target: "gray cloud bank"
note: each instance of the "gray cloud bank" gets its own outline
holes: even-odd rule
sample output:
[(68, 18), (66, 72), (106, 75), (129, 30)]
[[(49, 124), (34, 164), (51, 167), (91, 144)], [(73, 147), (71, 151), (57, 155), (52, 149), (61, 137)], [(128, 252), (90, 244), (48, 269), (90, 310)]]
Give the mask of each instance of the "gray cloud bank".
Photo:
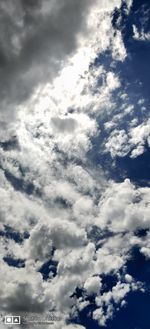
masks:
[(18, 104), (29, 96), (33, 90), (35, 86), (42, 82), (52, 78), (63, 64), (63, 60), (76, 48), (77, 36), (80, 31), (84, 32), (86, 29), (85, 18), (92, 0), (79, 0), (75, 1), (71, 0), (55, 1), (52, 0), (34, 1), (15, 0), (12, 2), (8, 0), (2, 0), (0, 3), (0, 77), (0, 93), (1, 103), (0, 108), (3, 113), (9, 111), (9, 116), (13, 109), (13, 104)]

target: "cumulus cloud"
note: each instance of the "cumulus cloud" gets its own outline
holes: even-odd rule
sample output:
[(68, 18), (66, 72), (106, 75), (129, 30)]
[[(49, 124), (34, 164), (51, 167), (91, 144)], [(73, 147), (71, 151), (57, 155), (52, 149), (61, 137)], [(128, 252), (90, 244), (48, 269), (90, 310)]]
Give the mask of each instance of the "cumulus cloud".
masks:
[(131, 180), (127, 179), (122, 183), (112, 183), (112, 188), (107, 189), (99, 203), (100, 213), (98, 218), (97, 223), (100, 227), (108, 227), (112, 230), (117, 232), (121, 232), (129, 230), (135, 230), (139, 228), (144, 228), (149, 227), (149, 218), (148, 214), (149, 210), (149, 205), (146, 201), (149, 197), (149, 188), (140, 188), (136, 189), (134, 185), (129, 181)]
[[(4, 282), (4, 284), (1, 288), (1, 298), (0, 296), (1, 304), (1, 311), (8, 313), (13, 313), (17, 312), (26, 311), (30, 312), (32, 308), (33, 312), (41, 312), (45, 309), (44, 290), (42, 279), (40, 274), (30, 270), (26, 268), (18, 268), (20, 269), (10, 268), (7, 264), (1, 263), (2, 267), (1, 272), (1, 278)], [(5, 275), (6, 272), (6, 277)]]
[(77, 227), (76, 223), (71, 223), (64, 220), (59, 220), (55, 219), (54, 222), (40, 226), (35, 226), (31, 233), (30, 237), (27, 241), (25, 247), (29, 253), (31, 259), (43, 261), (43, 262), (51, 258), (53, 248), (59, 249), (70, 248), (77, 248), (86, 243), (86, 234), (84, 230)]
[(118, 156), (122, 157), (130, 153), (130, 158), (135, 158), (140, 155), (144, 153), (146, 143), (149, 147), (150, 143), (150, 120), (148, 119), (147, 121), (142, 123), (142, 124), (129, 128), (128, 132), (127, 133), (124, 129), (120, 130), (114, 129), (111, 133), (105, 145), (105, 151), (110, 152), (111, 156), (113, 157)]
[[(101, 296), (96, 298), (96, 304), (100, 307), (96, 309), (93, 313), (93, 318), (96, 320), (98, 320), (100, 326), (105, 326), (107, 320), (112, 318), (114, 309), (114, 303), (121, 304), (121, 307), (122, 306), (125, 304), (121, 303), (121, 301), (123, 302), (124, 301), (124, 297), (132, 290), (136, 290), (137, 288), (137, 286), (133, 284), (125, 283), (118, 282), (112, 289), (113, 290), (105, 293)], [(103, 310), (103, 305), (105, 305), (106, 311)]]
[(99, 293), (101, 286), (100, 278), (98, 277), (92, 277), (90, 278), (89, 278), (85, 281), (84, 286), (85, 289), (88, 295), (97, 294)]

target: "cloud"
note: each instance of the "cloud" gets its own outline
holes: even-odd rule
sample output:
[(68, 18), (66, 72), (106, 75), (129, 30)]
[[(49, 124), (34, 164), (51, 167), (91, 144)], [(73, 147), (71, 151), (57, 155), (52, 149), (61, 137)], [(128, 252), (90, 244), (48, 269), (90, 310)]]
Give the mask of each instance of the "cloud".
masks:
[(124, 61), (127, 55), (125, 47), (123, 42), (121, 33), (120, 31), (116, 31), (114, 36), (113, 41), (112, 56), (115, 60)]
[(111, 133), (106, 142), (105, 145), (106, 150), (104, 151), (110, 152), (112, 158), (118, 156), (122, 157), (130, 153), (130, 158), (135, 158), (140, 155), (144, 153), (146, 144), (150, 145), (150, 121), (148, 118), (148, 120), (139, 125), (132, 127), (131, 126), (127, 132), (123, 129), (122, 130), (114, 129)]
[[(63, 0), (60, 5), (59, 1), (49, 1), (45, 0), (36, 2), (36, 5), (31, 2), (27, 2), (15, 0), (12, 5), (7, 1), (1, 1), (1, 24), (3, 27), (1, 30), (1, 60), (0, 64), (1, 68), (1, 79), (0, 83), (1, 91), (1, 108), (3, 121), (12, 120), (14, 112), (18, 111), (18, 106), (31, 97), (38, 87), (51, 82), (62, 72), (63, 83), (68, 89), (72, 91), (78, 71), (89, 69), (89, 65), (94, 59), (96, 53), (101, 53), (113, 47), (113, 56), (115, 60), (123, 60), (126, 55), (121, 35), (118, 31), (114, 37), (111, 20), (111, 14), (115, 7), (119, 8), (122, 2), (118, 0), (99, 5), (97, 0), (94, 4), (91, 0), (73, 1)], [(72, 57), (77, 61), (78, 68), (73, 69), (73, 67), (66, 64)], [(98, 33), (99, 29), (100, 35)]]
[[(100, 326), (106, 326), (106, 324), (107, 320), (112, 318), (114, 310), (114, 303), (121, 304), (122, 307), (124, 305), (120, 303), (122, 302), (120, 301), (124, 301), (124, 298), (132, 289), (135, 290), (137, 289), (136, 285), (133, 284), (125, 283), (118, 282), (112, 289), (112, 291), (107, 292), (102, 295), (103, 296), (97, 297), (96, 298), (96, 304), (100, 307), (96, 309), (93, 313), (93, 318), (96, 320), (98, 320)], [(105, 310), (104, 308), (105, 305)]]
[(101, 286), (100, 278), (98, 277), (93, 277), (89, 278), (85, 281), (84, 286), (85, 289), (88, 295), (97, 294), (98, 294), (102, 285)]
[(67, 221), (55, 219), (55, 221), (53, 222), (35, 226), (31, 233), (30, 237), (25, 243), (25, 247), (29, 253), (29, 257), (30, 257), (36, 261), (39, 260), (43, 262), (52, 257), (53, 248), (59, 249), (72, 248), (77, 248), (81, 246), (86, 244), (86, 234), (84, 230), (78, 227), (75, 223), (71, 223)]
[(145, 33), (147, 32), (144, 32), (143, 28), (141, 31), (138, 31), (137, 27), (134, 25), (133, 26), (133, 38), (138, 41), (150, 41), (150, 32)]
[(76, 128), (76, 120), (72, 118), (60, 118), (52, 117), (51, 121), (53, 126), (54, 126), (54, 130), (55, 128), (57, 132), (64, 133), (73, 133)]
[[(99, 204), (100, 213), (97, 222), (98, 225), (103, 228), (107, 227), (111, 230), (115, 232), (133, 231), (137, 230), (139, 228), (144, 228), (149, 227), (149, 220), (148, 213), (149, 205), (146, 201), (149, 195), (149, 188), (137, 188), (131, 183), (129, 179), (127, 179), (122, 183), (112, 183), (112, 188), (109, 187), (104, 194)], [(122, 201), (120, 204), (120, 199)]]
[(1, 311), (6, 312), (6, 314), (10, 312), (14, 313), (24, 311), (30, 312), (31, 308), (35, 312), (42, 312), (45, 307), (44, 292), (44, 288), (42, 280), (40, 274), (33, 271), (31, 271), (26, 268), (14, 268), (10, 267), (5, 263), (1, 262), (2, 267), (1, 272), (1, 278), (5, 282), (1, 289), (1, 294), (0, 298), (1, 304)]
[(16, 0), (12, 3), (5, 1), (1, 1), (0, 9), (1, 11), (1, 52), (0, 56), (1, 78), (0, 84), (1, 94), (1, 109), (9, 108), (9, 115), (11, 115), (11, 109), (27, 98), (38, 84), (44, 83), (48, 80), (52, 79), (57, 73), (61, 66), (62, 61), (77, 47), (77, 37), (81, 30), (84, 35), (86, 28), (86, 20), (87, 13), (92, 1), (62, 1), (61, 4), (57, 1), (49, 1), (36, 2), (36, 5), (30, 2), (20, 1)]
[[(105, 151), (110, 152), (112, 157), (125, 155), (132, 151), (132, 157), (139, 153), (139, 148), (144, 146), (145, 141), (149, 141), (149, 121), (139, 124), (135, 121), (128, 131), (117, 125), (127, 112), (133, 113), (133, 107), (127, 107), (126, 95), (121, 92), (122, 85), (120, 77), (112, 67), (118, 61), (123, 62), (127, 54), (120, 31), (115, 31), (112, 25), (112, 15), (115, 7), (120, 8), (121, 4), (120, 0), (95, 2), (64, 0), (60, 2), (44, 0), (35, 2), (15, 0), (12, 4), (2, 1), (0, 5), (3, 13), (3, 19), (7, 40), (2, 30), (1, 45), (2, 86), (1, 91), (3, 105), (16, 106), (17, 117), (3, 136), (8, 122), (3, 123), (3, 130), (1, 134), (0, 155), (1, 256), (24, 260), (25, 268), (11, 267), (2, 260), (0, 275), (3, 285), (0, 292), (1, 304), (4, 312), (20, 310), (46, 312), (50, 309), (61, 312), (61, 320), (54, 328), (82, 329), (81, 325), (65, 324), (89, 304), (92, 294), (97, 308), (93, 316), (102, 324), (112, 317), (116, 307), (122, 307), (128, 292), (133, 290), (137, 283), (126, 272), (125, 266), (133, 246), (138, 244), (142, 252), (148, 255), (149, 248), (148, 239), (143, 242), (135, 236), (136, 229), (149, 227), (149, 189), (135, 187), (129, 180), (119, 183), (109, 181), (99, 163), (99, 150), (96, 143), (103, 139), (103, 121), (110, 132), (105, 145)], [(106, 293), (102, 293), (103, 285), (103, 275), (116, 275), (117, 284)], [(43, 281), (42, 267), (52, 261), (56, 263), (56, 275), (50, 275)], [(105, 63), (97, 64), (97, 59), (108, 50), (111, 54), (113, 63), (109, 68)], [(115, 96), (117, 92), (125, 103), (121, 114), (119, 109), (116, 115), (116, 103)], [(76, 288), (81, 289), (81, 297), (76, 296)], [(23, 238), (13, 239), (13, 233)], [(117, 121), (110, 122), (113, 114)], [(128, 1), (128, 11), (132, 2)], [(7, 235), (7, 231), (11, 232), (11, 237)]]
[(108, 140), (105, 145), (107, 151), (109, 151), (112, 157), (119, 156), (123, 157), (124, 156), (129, 153), (130, 149), (130, 146), (128, 144), (128, 137), (125, 131), (126, 130), (119, 130), (121, 131), (115, 130), (114, 129), (108, 139)]
[(69, 325), (62, 328), (64, 329), (85, 329), (85, 327), (75, 324), (71, 324)]

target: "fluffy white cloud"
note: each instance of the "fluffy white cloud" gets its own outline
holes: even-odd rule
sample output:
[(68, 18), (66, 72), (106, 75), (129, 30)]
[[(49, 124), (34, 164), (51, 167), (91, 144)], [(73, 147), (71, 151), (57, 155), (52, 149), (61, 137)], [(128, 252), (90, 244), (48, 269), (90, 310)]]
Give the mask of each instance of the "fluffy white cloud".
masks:
[(146, 120), (148, 121), (142, 123), (142, 124), (134, 126), (129, 128), (128, 132), (122, 129), (123, 130), (118, 130), (116, 129), (112, 131), (105, 145), (105, 151), (110, 153), (112, 157), (118, 156), (122, 157), (126, 155), (130, 152), (131, 152), (130, 158), (135, 158), (141, 154), (143, 154), (145, 150), (145, 146), (146, 142), (149, 146), (150, 144), (150, 120)]
[(45, 221), (43, 225), (39, 225), (35, 226), (31, 233), (30, 238), (26, 241), (25, 245), (25, 249), (29, 252), (29, 257), (35, 260), (39, 260), (43, 262), (51, 258), (53, 248), (60, 249), (73, 248), (77, 248), (83, 245), (85, 245), (87, 240), (85, 231), (77, 226), (76, 224), (68, 221), (55, 219), (49, 223)]
[(114, 129), (110, 136), (108, 140), (105, 145), (106, 149), (106, 151), (109, 151), (112, 157), (119, 156), (123, 156), (127, 154), (130, 150), (130, 146), (128, 144), (128, 137), (125, 131), (126, 130), (119, 130), (121, 131), (115, 130)]
[(45, 307), (46, 307), (44, 293), (44, 286), (41, 275), (30, 268), (14, 268), (9, 266), (3, 262), (1, 262), (1, 280), (3, 280), (3, 285), (1, 286), (0, 293), (1, 310), (7, 313), (15, 312), (24, 311), (30, 312), (31, 308), (33, 312), (40, 312), (44, 311)]
[(99, 277), (91, 277), (87, 279), (84, 284), (84, 287), (88, 295), (97, 294), (99, 293), (101, 286), (102, 285)]
[(112, 183), (112, 188), (109, 187), (103, 195), (100, 201), (99, 206), (100, 211), (99, 216), (97, 220), (97, 225), (103, 228), (107, 228), (115, 232), (134, 231), (139, 228), (146, 228), (150, 226), (149, 217), (149, 212), (150, 206), (149, 201), (149, 192), (150, 194), (149, 188), (137, 188), (131, 183), (129, 179), (127, 179), (122, 183)]
[[(96, 309), (93, 313), (93, 318), (96, 320), (98, 320), (100, 326), (105, 326), (107, 320), (112, 318), (114, 309), (114, 304), (112, 303), (120, 304), (122, 300), (123, 301), (124, 301), (124, 297), (132, 290), (136, 290), (138, 287), (138, 286), (126, 283), (124, 283), (118, 282), (112, 289), (112, 291), (107, 292), (102, 295), (103, 296), (96, 297), (96, 304), (100, 307)], [(103, 307), (105, 304), (105, 306), (106, 312)], [(123, 306), (123, 304), (120, 305)]]

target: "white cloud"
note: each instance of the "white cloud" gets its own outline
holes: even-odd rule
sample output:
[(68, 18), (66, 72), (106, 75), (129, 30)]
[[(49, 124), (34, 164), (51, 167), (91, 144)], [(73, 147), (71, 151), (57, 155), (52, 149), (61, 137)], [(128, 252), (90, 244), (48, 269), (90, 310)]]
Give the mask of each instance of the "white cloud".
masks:
[(72, 248), (77, 248), (81, 246), (86, 244), (87, 240), (85, 231), (77, 226), (75, 223), (63, 220), (59, 220), (55, 218), (54, 223), (51, 219), (51, 222), (41, 219), (44, 223), (43, 225), (39, 225), (35, 226), (31, 233), (30, 238), (26, 241), (25, 245), (25, 249), (29, 252), (29, 256), (35, 260), (39, 260), (43, 262), (51, 258), (53, 248), (59, 249)]
[(1, 310), (7, 313), (11, 312), (28, 311), (28, 313), (31, 309), (36, 312), (40, 312), (44, 310), (46, 305), (45, 304), (44, 291), (44, 287), (41, 275), (33, 270), (26, 268), (16, 268), (10, 267), (3, 262), (1, 262), (1, 280), (3, 280), (3, 284), (1, 287), (0, 292)]
[(144, 122), (140, 125), (132, 129), (130, 132), (131, 139), (130, 140), (131, 145), (134, 145), (134, 148), (131, 154), (131, 158), (132, 156), (133, 158), (143, 153), (144, 153), (144, 148), (146, 141), (150, 146), (150, 120), (146, 121), (148, 122)]
[(99, 206), (100, 211), (99, 216), (97, 220), (97, 225), (103, 228), (107, 227), (111, 230), (115, 232), (133, 231), (139, 228), (145, 228), (150, 226), (149, 217), (149, 207), (150, 205), (148, 200), (150, 191), (149, 192), (149, 188), (137, 188), (131, 183), (129, 179), (127, 179), (122, 183), (112, 183), (111, 188), (109, 187), (103, 195), (100, 201)]
[(133, 3), (133, 0), (126, 0), (127, 10), (128, 8), (128, 14), (131, 8)]
[[(96, 320), (98, 320), (100, 326), (106, 326), (106, 324), (107, 320), (112, 318), (113, 316), (114, 310), (115, 308), (114, 303), (122, 307), (123, 306), (125, 301), (124, 300), (125, 297), (130, 291), (138, 289), (138, 283), (137, 285), (133, 284), (134, 285), (127, 283), (122, 283), (118, 281), (116, 285), (116, 286), (113, 287), (111, 291), (104, 293), (101, 296), (97, 297), (96, 298), (96, 303), (99, 308), (96, 309), (93, 313), (93, 318)], [(123, 301), (123, 305), (122, 303)]]
[[(132, 124), (127, 133), (124, 129), (120, 130), (116, 129), (112, 131), (105, 145), (105, 151), (110, 153), (112, 157), (118, 156), (122, 157), (126, 155), (130, 152), (131, 152), (130, 156), (131, 158), (135, 158), (140, 155), (144, 153), (145, 149), (145, 147), (146, 141), (150, 146), (150, 120), (147, 120), (147, 122), (143, 122), (142, 124), (138, 125), (132, 127)], [(106, 124), (106, 127), (108, 130), (107, 126)], [(136, 120), (135, 123), (136, 125)]]
[(130, 146), (128, 144), (128, 137), (124, 129), (119, 131), (115, 129), (113, 131), (108, 139), (108, 140), (105, 145), (106, 151), (109, 151), (112, 157), (119, 156), (123, 156), (130, 152)]
[(84, 287), (88, 295), (97, 294), (98, 294), (102, 285), (100, 279), (101, 278), (94, 276), (96, 277), (91, 277), (86, 280), (84, 284)]
[(139, 32), (137, 28), (134, 24), (133, 26), (133, 37), (135, 40), (142, 41), (150, 41), (150, 32), (145, 33), (143, 29), (140, 31)]

